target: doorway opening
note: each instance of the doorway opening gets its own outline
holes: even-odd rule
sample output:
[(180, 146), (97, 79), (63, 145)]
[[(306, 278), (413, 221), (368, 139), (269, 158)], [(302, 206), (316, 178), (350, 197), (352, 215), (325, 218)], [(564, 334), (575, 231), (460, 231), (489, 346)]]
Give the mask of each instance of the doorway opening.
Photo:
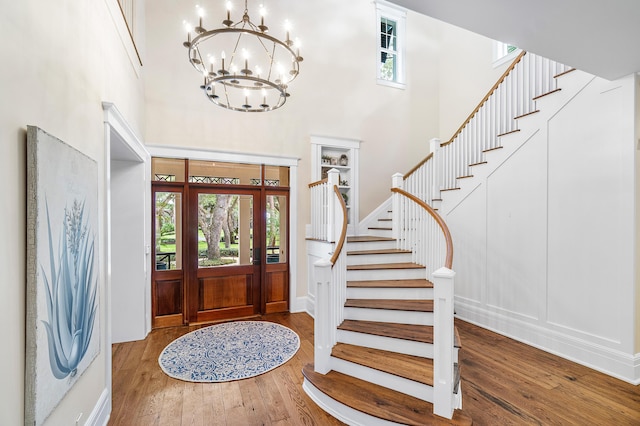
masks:
[(289, 167), (279, 166), (163, 158), (152, 158), (153, 259), (152, 264), (152, 319), (154, 328), (167, 326), (227, 320), (289, 310)]

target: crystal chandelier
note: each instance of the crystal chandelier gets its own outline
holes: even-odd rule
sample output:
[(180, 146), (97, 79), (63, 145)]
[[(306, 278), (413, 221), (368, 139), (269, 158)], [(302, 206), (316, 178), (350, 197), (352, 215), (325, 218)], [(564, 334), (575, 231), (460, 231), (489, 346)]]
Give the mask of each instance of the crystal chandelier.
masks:
[(255, 25), (248, 15), (247, 0), (245, 0), (244, 12), (241, 19), (235, 23), (231, 18), (233, 6), (229, 0), (226, 4), (226, 19), (222, 20), (222, 28), (206, 29), (203, 23), (205, 12), (202, 7), (196, 6), (198, 17), (198, 25), (193, 28), (188, 22), (184, 22), (187, 33), (187, 39), (183, 44), (188, 50), (189, 63), (203, 76), (203, 83), (200, 87), (209, 100), (217, 105), (234, 111), (251, 112), (261, 112), (274, 110), (284, 105), (289, 94), (287, 90), (290, 82), (298, 76), (300, 62), (304, 59), (299, 55), (300, 42), (290, 38), (290, 24), (285, 20), (286, 37), (284, 41), (267, 34), (269, 29), (265, 24), (266, 9), (260, 4), (260, 25)]

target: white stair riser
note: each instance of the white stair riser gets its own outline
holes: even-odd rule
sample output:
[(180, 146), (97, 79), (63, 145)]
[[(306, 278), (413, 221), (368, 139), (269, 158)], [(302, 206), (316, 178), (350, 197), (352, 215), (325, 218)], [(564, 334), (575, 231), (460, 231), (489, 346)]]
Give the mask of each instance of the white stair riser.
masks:
[(398, 392), (403, 393), (428, 402), (433, 402), (433, 387), (371, 368), (335, 357), (331, 357), (330, 364), (332, 369), (346, 375), (353, 377), (391, 389)]
[(392, 229), (377, 229), (369, 228), (368, 230), (368, 234), (375, 236), (391, 238), (393, 235)]
[(422, 269), (387, 269), (365, 270), (347, 270), (347, 281), (356, 281), (379, 280), (410, 279), (426, 279), (426, 270), (421, 268)]
[(337, 330), (337, 338), (338, 342), (377, 349), (384, 350), (411, 355), (419, 356), (427, 358), (433, 358), (433, 345), (426, 343), (405, 340), (367, 334), (343, 330)]
[(347, 265), (360, 265), (371, 264), (394, 263), (405, 263), (413, 261), (412, 257), (412, 253), (393, 253), (391, 254), (369, 254), (347, 255)]
[(354, 242), (348, 242), (346, 246), (346, 251), (378, 250), (391, 249), (396, 248), (397, 244), (396, 240), (385, 240), (381, 241)]
[(434, 322), (433, 313), (429, 312), (401, 311), (378, 309), (348, 307), (344, 307), (344, 318), (350, 320), (371, 321), (389, 323), (395, 323), (419, 325), (433, 325)]
[(406, 300), (411, 300), (415, 299), (420, 300), (433, 300), (433, 288), (384, 288), (362, 287), (347, 287), (347, 299), (383, 299)]

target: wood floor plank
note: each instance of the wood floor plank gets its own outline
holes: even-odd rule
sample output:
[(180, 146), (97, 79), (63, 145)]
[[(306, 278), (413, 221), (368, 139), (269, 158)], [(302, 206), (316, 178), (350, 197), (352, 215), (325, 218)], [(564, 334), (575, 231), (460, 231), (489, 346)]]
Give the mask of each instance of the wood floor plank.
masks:
[[(463, 348), (460, 353), (464, 413), (471, 417), (475, 425), (640, 425), (640, 388), (462, 321), (455, 320)], [(303, 392), (301, 366), (313, 362), (313, 318), (305, 314), (269, 314), (263, 318), (290, 327), (300, 335), (301, 348), (290, 362), (260, 376), (244, 380), (240, 394), (241, 406), (232, 404), (232, 410), (227, 411), (224, 402), (230, 383), (190, 384), (166, 377), (160, 386), (156, 379), (162, 374), (157, 362), (157, 354), (175, 338), (199, 327), (172, 327), (163, 331), (153, 330), (144, 341), (113, 344), (113, 405), (109, 426), (170, 425), (194, 424), (201, 414), (207, 425), (247, 425), (254, 421), (278, 426), (303, 425), (333, 426), (342, 424), (321, 409)], [(266, 410), (262, 420), (250, 413), (259, 397)], [(248, 392), (253, 403), (246, 405), (245, 396)], [(198, 411), (197, 416), (188, 416), (188, 410)], [(200, 400), (201, 408), (196, 408)]]

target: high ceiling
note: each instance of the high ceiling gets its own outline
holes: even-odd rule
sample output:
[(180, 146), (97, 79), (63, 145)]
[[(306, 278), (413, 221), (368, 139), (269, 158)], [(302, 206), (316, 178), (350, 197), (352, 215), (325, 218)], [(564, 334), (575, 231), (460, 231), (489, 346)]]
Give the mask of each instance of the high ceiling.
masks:
[(505, 42), (607, 79), (612, 80), (640, 71), (640, 0), (430, 0), (389, 0), (394, 3), (445, 22), (458, 26), (493, 39)]

